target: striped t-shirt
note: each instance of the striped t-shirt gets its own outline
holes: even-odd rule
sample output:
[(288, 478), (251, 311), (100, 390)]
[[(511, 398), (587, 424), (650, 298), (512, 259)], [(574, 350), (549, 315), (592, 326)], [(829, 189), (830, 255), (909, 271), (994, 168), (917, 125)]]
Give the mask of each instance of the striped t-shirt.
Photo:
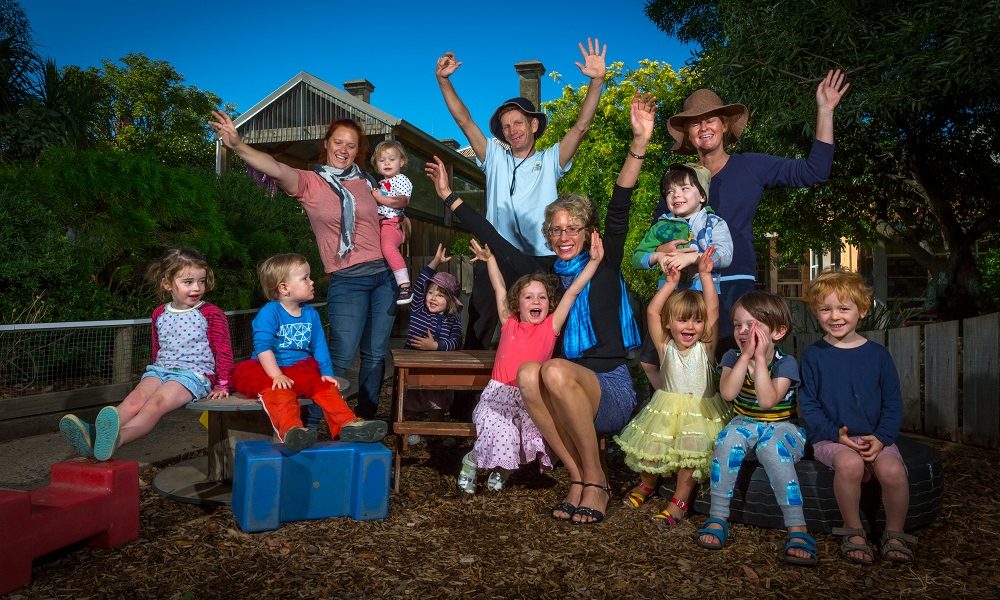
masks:
[[(769, 409), (764, 409), (759, 406), (755, 391), (752, 370), (748, 369), (740, 391), (733, 401), (733, 408), (736, 413), (759, 421), (768, 422), (782, 421), (792, 419), (797, 416), (796, 390), (800, 382), (798, 365), (794, 357), (785, 354), (775, 348), (775, 355), (768, 367), (768, 373), (772, 379), (780, 377), (788, 378), (792, 382), (785, 395), (776, 405)], [(719, 365), (724, 368), (733, 368), (740, 354), (738, 349), (731, 349), (726, 352)]]

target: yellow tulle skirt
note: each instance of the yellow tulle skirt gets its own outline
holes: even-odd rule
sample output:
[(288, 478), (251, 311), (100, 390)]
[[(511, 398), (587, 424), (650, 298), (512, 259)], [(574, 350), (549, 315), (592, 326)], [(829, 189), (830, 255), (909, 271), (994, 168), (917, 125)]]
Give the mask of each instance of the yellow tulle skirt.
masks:
[(687, 394), (658, 390), (637, 416), (629, 422), (615, 440), (624, 452), (626, 464), (636, 472), (660, 474), (669, 474), (685, 468), (694, 469), (694, 479), (705, 480), (709, 474), (715, 439), (731, 418), (730, 406), (717, 394), (706, 399)]

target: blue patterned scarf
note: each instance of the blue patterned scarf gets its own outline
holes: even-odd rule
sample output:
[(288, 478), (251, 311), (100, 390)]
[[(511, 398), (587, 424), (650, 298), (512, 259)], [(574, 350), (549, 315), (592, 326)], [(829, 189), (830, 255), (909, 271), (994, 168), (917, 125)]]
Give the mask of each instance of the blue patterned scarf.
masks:
[[(581, 291), (570, 310), (563, 332), (563, 341), (564, 355), (570, 359), (578, 358), (587, 350), (595, 345), (597, 341), (591, 318), (589, 302), (590, 282), (588, 282)], [(639, 333), (628, 297), (624, 280), (619, 273), (621, 295), (620, 302), (620, 324), (623, 342), (626, 349), (637, 348), (640, 343)], [(589, 253), (583, 251), (571, 260), (556, 259), (554, 269), (560, 277), (564, 287), (568, 288), (590, 260)]]
[(371, 186), (375, 186), (374, 180), (353, 162), (347, 169), (340, 169), (326, 165), (319, 165), (314, 168), (315, 172), (327, 182), (336, 195), (340, 196), (341, 206), (341, 214), (340, 235), (338, 255), (342, 258), (353, 249), (353, 242), (355, 227), (356, 199), (353, 195), (340, 181), (344, 180), (365, 178)]

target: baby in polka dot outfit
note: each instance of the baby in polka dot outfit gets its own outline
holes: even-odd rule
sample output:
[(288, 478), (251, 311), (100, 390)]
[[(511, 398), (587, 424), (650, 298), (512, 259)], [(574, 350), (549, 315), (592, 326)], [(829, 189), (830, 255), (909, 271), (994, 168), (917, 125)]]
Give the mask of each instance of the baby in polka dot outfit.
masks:
[(399, 225), (404, 216), (404, 209), (408, 205), (412, 191), (412, 183), (402, 172), (408, 162), (403, 145), (396, 141), (387, 140), (376, 145), (372, 155), (372, 165), (383, 178), (372, 193), (378, 205), (377, 210), (380, 217), (380, 244), (382, 253), (390, 268), (399, 288), (399, 292), (396, 303), (400, 305), (409, 304), (412, 300), (411, 283), (405, 261), (399, 249), (404, 240), (404, 235)]
[(558, 299), (559, 281), (554, 275), (537, 273), (520, 277), (508, 291), (496, 259), (488, 248), (473, 240), (470, 245), (476, 260), (485, 261), (495, 294), (498, 312), (502, 326), (491, 379), (484, 390), (473, 415), (477, 438), (472, 451), (463, 458), (463, 465), (458, 478), (458, 488), (467, 493), (475, 493), (478, 469), (491, 470), (486, 487), (493, 492), (502, 489), (510, 473), (521, 465), (537, 459), (541, 469), (552, 469), (552, 463), (543, 438), (527, 411), (516, 382), (519, 369), (527, 363), (542, 363), (551, 358), (556, 340), (580, 291), (589, 283), (603, 257), (603, 244), (596, 233), (592, 236), (589, 262), (569, 288)]

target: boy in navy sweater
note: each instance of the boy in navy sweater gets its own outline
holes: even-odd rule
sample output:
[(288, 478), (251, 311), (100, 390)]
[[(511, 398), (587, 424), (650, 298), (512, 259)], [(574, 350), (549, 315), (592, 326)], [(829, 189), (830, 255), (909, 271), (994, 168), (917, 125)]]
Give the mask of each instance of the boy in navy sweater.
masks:
[(907, 545), (916, 539), (903, 532), (909, 501), (909, 487), (907, 471), (895, 442), (901, 428), (902, 406), (899, 378), (890, 354), (886, 348), (865, 338), (856, 331), (860, 320), (866, 316), (872, 304), (871, 290), (859, 274), (843, 270), (831, 270), (823, 273), (810, 283), (805, 299), (826, 335), (804, 351), (801, 362), (800, 409), (816, 459), (834, 469), (834, 491), (845, 527), (833, 529), (833, 534), (843, 536), (840, 553), (847, 561), (869, 565), (875, 560), (861, 524), (859, 507), (861, 482), (877, 477), (882, 489), (886, 523), (881, 545), (882, 559), (897, 563), (911, 563), (915, 555)]

